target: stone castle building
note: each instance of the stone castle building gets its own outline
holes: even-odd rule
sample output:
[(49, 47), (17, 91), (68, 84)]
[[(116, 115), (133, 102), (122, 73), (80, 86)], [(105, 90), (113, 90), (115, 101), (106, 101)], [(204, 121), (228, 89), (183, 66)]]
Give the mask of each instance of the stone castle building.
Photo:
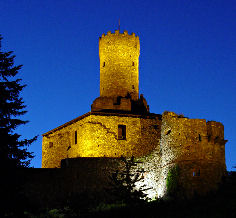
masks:
[[(94, 100), (91, 106), (91, 111), (68, 122), (44, 134), (43, 133), (42, 156), (42, 168), (60, 168), (62, 159), (69, 161), (77, 159), (80, 163), (85, 158), (94, 160), (103, 158), (105, 160), (133, 156), (141, 162), (138, 167), (145, 169), (144, 179), (142, 183), (152, 188), (149, 195), (152, 198), (164, 195), (166, 191), (166, 180), (169, 170), (174, 166), (178, 165), (180, 170), (179, 178), (180, 184), (186, 194), (191, 195), (195, 192), (202, 194), (216, 188), (226, 170), (225, 159), (225, 152), (224, 127), (221, 123), (213, 121), (207, 121), (203, 119), (190, 119), (172, 112), (165, 112), (161, 114), (150, 113), (148, 104), (143, 95), (139, 95), (139, 64), (140, 46), (139, 37), (132, 33), (130, 36), (126, 30), (123, 34), (116, 30), (115, 33), (108, 32), (107, 35), (103, 34), (99, 39), (100, 77), (100, 96)], [(95, 163), (93, 167), (98, 167)]]

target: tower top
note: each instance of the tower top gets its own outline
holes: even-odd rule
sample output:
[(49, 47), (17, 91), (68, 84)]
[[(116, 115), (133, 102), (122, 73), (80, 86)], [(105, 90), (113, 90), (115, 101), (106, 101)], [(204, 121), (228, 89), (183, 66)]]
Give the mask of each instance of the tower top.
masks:
[(103, 34), (99, 39), (99, 47), (100, 69), (100, 95), (103, 97), (119, 97), (117, 96), (125, 97), (130, 95), (134, 99), (138, 99), (139, 93), (139, 73), (138, 69), (139, 65), (139, 60), (140, 48), (139, 37), (133, 33), (129, 36), (128, 31), (123, 31), (125, 32), (121, 34), (119, 30), (115, 30), (115, 33), (107, 32), (107, 35)]
[[(113, 33), (110, 31), (106, 32), (108, 33), (106, 34), (103, 33), (101, 37), (98, 38), (100, 39), (107, 36), (118, 36), (116, 35), (124, 36), (130, 36), (135, 37), (135, 36), (135, 32), (134, 34), (133, 32), (129, 35), (127, 30), (124, 30), (123, 34), (121, 31), (120, 33), (120, 29), (116, 30), (115, 29), (115, 33)], [(136, 36), (137, 39), (139, 37), (137, 36)], [(119, 26), (120, 28), (120, 25)]]
[(128, 34), (128, 32), (126, 29), (123, 33), (118, 30), (115, 30), (114, 34), (110, 31), (108, 31), (106, 35), (104, 34), (103, 33), (101, 37), (99, 37), (99, 56), (101, 59), (102, 54), (106, 54), (110, 53), (113, 57), (117, 55), (121, 52), (119, 59), (125, 56), (126, 55), (130, 55), (134, 57), (139, 57), (140, 53), (140, 46), (139, 37), (135, 35), (135, 33)]
[(113, 33), (109, 30), (106, 35), (104, 33), (99, 39), (99, 48), (100, 70), (100, 96), (93, 103), (91, 109), (93, 111), (112, 110), (116, 110), (131, 111), (135, 113), (145, 113), (149, 111), (147, 103), (143, 96), (139, 96), (139, 64), (140, 46), (139, 37), (135, 35), (135, 33), (128, 34), (128, 31), (120, 32), (119, 28)]

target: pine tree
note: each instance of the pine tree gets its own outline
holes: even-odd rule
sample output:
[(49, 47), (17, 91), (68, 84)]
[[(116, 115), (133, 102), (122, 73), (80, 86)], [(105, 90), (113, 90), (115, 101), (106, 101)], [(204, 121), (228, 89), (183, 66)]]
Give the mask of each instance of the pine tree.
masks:
[(18, 126), (26, 124), (29, 121), (24, 121), (19, 118), (19, 116), (23, 115), (27, 112), (23, 100), (20, 96), (21, 92), (26, 85), (21, 85), (21, 79), (17, 78), (16, 77), (19, 71), (22, 67), (22, 65), (14, 66), (14, 56), (12, 51), (8, 52), (2, 52), (1, 42), (2, 38), (0, 34), (0, 168), (14, 168), (29, 167), (30, 161), (34, 156), (33, 156), (32, 152), (27, 151), (27, 147), (33, 142), (37, 139), (37, 136), (32, 139), (28, 140), (26, 139), (22, 140), (20, 139), (21, 135), (17, 134), (15, 131)]
[[(128, 158), (121, 157), (121, 161), (125, 164), (125, 168), (112, 174), (111, 178), (110, 188), (107, 189), (110, 194), (115, 197), (115, 200), (119, 202), (119, 201), (130, 205), (148, 201), (149, 199), (145, 191), (146, 191), (152, 188), (147, 188), (146, 185), (143, 185), (138, 188), (136, 187), (136, 183), (144, 180), (143, 175), (145, 170), (141, 170), (135, 169), (138, 163), (142, 163), (140, 162), (135, 162), (134, 157)], [(134, 168), (135, 170), (132, 169)]]

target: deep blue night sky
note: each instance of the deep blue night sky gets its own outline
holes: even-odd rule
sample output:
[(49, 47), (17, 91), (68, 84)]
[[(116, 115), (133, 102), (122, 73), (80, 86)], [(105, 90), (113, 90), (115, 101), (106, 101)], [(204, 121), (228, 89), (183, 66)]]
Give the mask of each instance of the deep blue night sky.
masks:
[(196, 1), (170, 0), (161, 1), (157, 0), (118, 0), (66, 0), (1, 0), (0, 5), (0, 32), (3, 37), (2, 46), (5, 51), (13, 50), (16, 57), (16, 64), (24, 64), (19, 76), (27, 86), (23, 92), (22, 96), (29, 112), (23, 117), (31, 123), (17, 129), (25, 139), (40, 134), (39, 139), (30, 148), (36, 155), (32, 162), (32, 166), (41, 168), (41, 152), (42, 134), (89, 111), (93, 100), (99, 96), (99, 72), (98, 37), (110, 30), (114, 32), (118, 27), (118, 19), (121, 23), (121, 31), (126, 30), (136, 33), (140, 38), (141, 53), (140, 58), (140, 93), (143, 93), (150, 106), (150, 111), (156, 113), (162, 113), (167, 110), (181, 113), (190, 118), (201, 118), (223, 122), (225, 128), (225, 139), (229, 140), (226, 146), (226, 161), (228, 170), (232, 170), (232, 166), (236, 164), (236, 49), (236, 0), (200, 0)]

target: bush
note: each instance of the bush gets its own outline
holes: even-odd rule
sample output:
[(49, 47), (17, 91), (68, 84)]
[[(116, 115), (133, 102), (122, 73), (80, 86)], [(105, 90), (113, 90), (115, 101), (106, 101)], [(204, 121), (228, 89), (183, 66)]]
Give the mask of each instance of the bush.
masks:
[(170, 196), (176, 196), (177, 192), (178, 194), (179, 186), (179, 179), (180, 169), (178, 165), (176, 165), (170, 169), (167, 176), (166, 186), (167, 188), (167, 194)]

